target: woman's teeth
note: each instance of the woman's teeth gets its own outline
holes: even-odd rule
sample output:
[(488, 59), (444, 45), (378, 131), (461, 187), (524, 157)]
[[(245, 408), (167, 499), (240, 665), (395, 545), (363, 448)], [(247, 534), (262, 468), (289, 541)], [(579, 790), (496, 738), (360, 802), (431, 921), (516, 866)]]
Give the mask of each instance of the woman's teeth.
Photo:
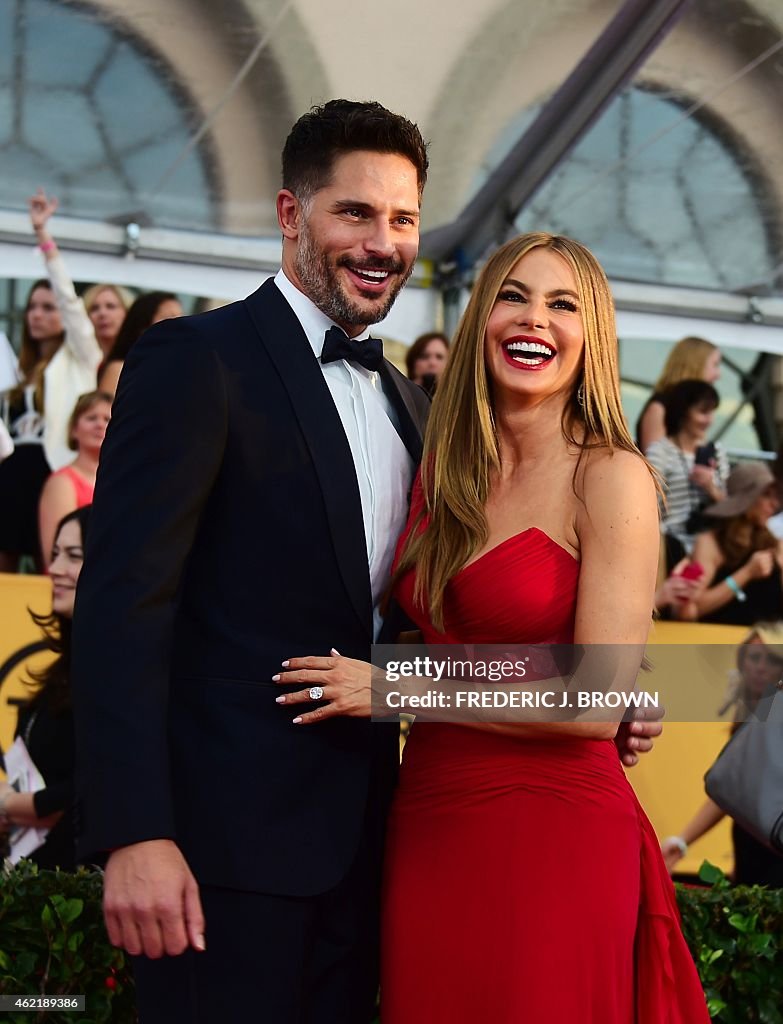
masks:
[(554, 357), (555, 351), (549, 346), (543, 343), (522, 341), (514, 341), (506, 344), (505, 349), (514, 360), (525, 365), (538, 365)]

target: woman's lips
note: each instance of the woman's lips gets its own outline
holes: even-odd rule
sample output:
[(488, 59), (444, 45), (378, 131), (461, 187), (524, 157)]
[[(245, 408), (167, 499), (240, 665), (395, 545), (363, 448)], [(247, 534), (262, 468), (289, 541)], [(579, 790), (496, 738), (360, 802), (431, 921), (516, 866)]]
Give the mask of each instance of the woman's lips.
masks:
[(556, 350), (550, 344), (539, 339), (527, 337), (516, 337), (503, 342), (500, 347), (505, 361), (516, 370), (531, 371), (541, 371), (549, 365), (556, 354)]

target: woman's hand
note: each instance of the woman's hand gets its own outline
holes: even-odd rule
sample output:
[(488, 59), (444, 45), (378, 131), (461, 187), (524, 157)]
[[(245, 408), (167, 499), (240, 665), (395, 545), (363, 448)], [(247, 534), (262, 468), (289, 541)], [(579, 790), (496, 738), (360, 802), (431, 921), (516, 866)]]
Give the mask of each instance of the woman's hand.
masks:
[(34, 195), (28, 201), (31, 222), (35, 231), (38, 232), (45, 229), (49, 219), (56, 211), (58, 207), (58, 200), (54, 197), (48, 197), (43, 189), (39, 188)]
[(661, 843), (661, 851), (667, 871), (671, 874), (678, 863), (683, 859), (684, 855), (680, 844), (676, 838), (670, 838)]
[[(310, 724), (338, 716), (370, 718), (371, 712), (371, 695), (373, 666), (364, 662), (343, 657), (333, 649), (330, 657), (313, 657), (293, 658), (282, 664), (286, 671), (273, 677), (273, 681), (286, 686), (296, 683), (303, 683), (308, 688), (292, 693), (286, 693), (276, 699), (278, 703), (287, 706), (306, 704), (312, 705), (316, 699), (328, 702), (293, 719), (294, 724)], [(323, 692), (316, 698), (310, 692), (316, 686)]]
[(694, 600), (704, 585), (700, 580), (689, 579), (680, 575), (671, 574), (656, 590), (654, 601), (655, 607), (659, 611), (672, 605), (676, 608), (682, 603)]
[(690, 480), (707, 494), (714, 501), (719, 501), (725, 497), (725, 492), (718, 484), (716, 475), (717, 463), (713, 458), (708, 465), (695, 464), (690, 473)]
[(745, 567), (749, 574), (750, 578), (754, 580), (764, 578), (771, 574), (775, 566), (775, 550), (763, 550), (754, 552), (746, 562)]
[(715, 470), (714, 459), (711, 464), (707, 465), (695, 464), (691, 470), (690, 475), (691, 481), (706, 491), (714, 481)]

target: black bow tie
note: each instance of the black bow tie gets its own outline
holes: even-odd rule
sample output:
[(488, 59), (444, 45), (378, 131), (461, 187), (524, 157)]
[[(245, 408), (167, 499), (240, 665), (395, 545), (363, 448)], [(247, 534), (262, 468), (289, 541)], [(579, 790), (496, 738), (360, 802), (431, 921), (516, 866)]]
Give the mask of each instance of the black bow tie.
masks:
[(340, 327), (334, 326), (326, 330), (321, 357), (322, 365), (341, 359), (360, 364), (368, 370), (379, 370), (383, 359), (383, 347), (381, 339), (371, 338), (361, 341), (349, 338)]

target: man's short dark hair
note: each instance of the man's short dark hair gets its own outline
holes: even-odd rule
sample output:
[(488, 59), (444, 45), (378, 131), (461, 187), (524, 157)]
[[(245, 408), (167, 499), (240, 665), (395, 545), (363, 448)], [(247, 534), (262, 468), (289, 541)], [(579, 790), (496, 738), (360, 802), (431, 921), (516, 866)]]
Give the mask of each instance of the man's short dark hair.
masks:
[(357, 102), (336, 98), (320, 106), (315, 106), (295, 123), (286, 141), (282, 156), (282, 185), (303, 203), (330, 182), (336, 158), (348, 153), (362, 150), (400, 155), (409, 159), (416, 169), (419, 196), (426, 182), (428, 166), (426, 145), (416, 124), (375, 102)]
[(710, 384), (702, 380), (694, 379), (679, 382), (664, 393), (662, 397), (665, 410), (665, 422), (666, 434), (670, 437), (675, 435), (682, 429), (689, 411), (694, 408), (701, 408), (712, 411), (718, 407), (720, 399), (717, 390)]

